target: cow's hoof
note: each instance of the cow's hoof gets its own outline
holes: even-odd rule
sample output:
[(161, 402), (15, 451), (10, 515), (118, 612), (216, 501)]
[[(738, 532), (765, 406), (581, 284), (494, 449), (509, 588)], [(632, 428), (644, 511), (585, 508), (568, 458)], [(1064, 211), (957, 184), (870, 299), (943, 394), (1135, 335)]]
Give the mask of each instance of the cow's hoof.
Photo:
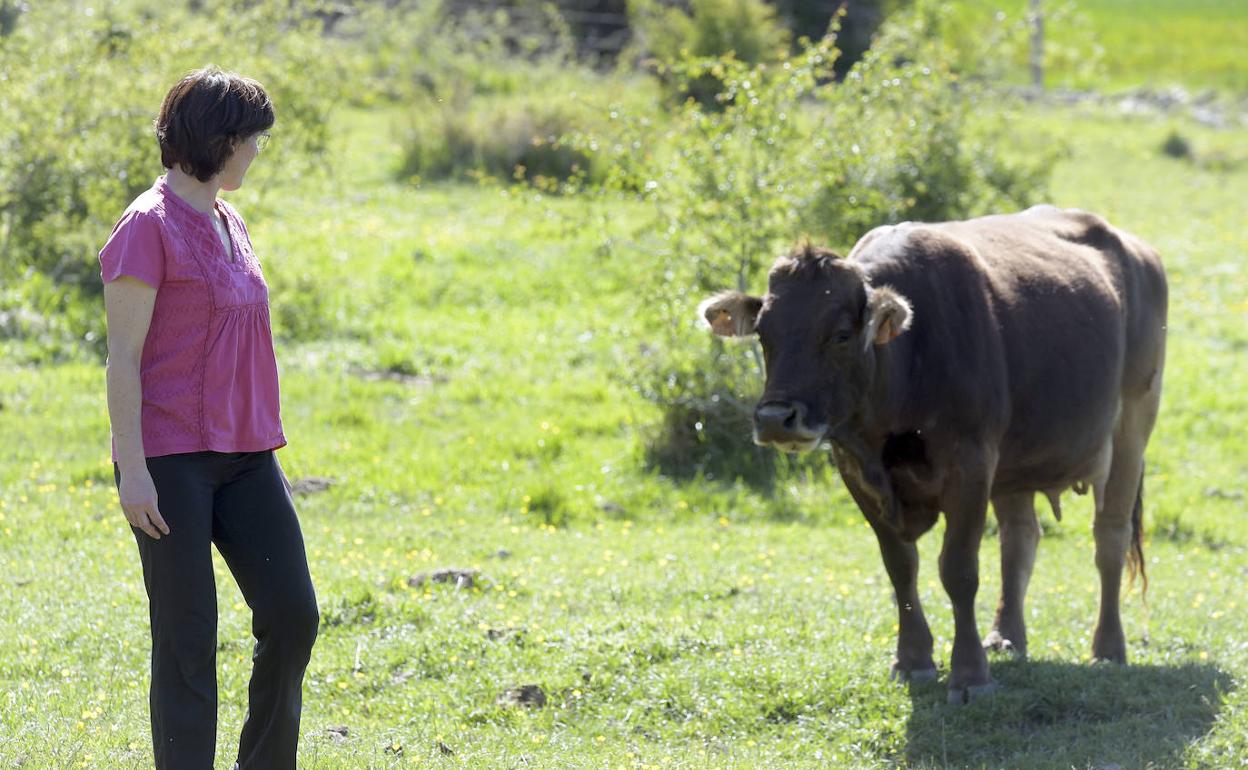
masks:
[(938, 674), (937, 669), (933, 666), (928, 668), (914, 669), (903, 668), (899, 664), (895, 663), (891, 667), (889, 677), (891, 681), (906, 684), (922, 684), (936, 680)]
[(1093, 660), (1125, 664), (1127, 660), (1127, 648), (1126, 639), (1121, 631), (1103, 630), (1099, 624), (1093, 635), (1091, 650)]
[(954, 705), (963, 705), (983, 696), (994, 694), (1000, 686), (993, 680), (989, 680), (987, 683), (960, 687), (951, 686), (948, 692), (947, 703)]
[(1001, 635), (999, 631), (993, 630), (983, 639), (983, 647), (986, 651), (1005, 652), (1010, 653), (1014, 659), (1026, 659), (1026, 654), (1025, 646), (1017, 646), (1009, 639)]
[(1107, 645), (1094, 645), (1092, 652), (1092, 659), (1094, 663), (1105, 663), (1126, 664), (1127, 660), (1127, 656), (1125, 644), (1115, 645), (1105, 644)]

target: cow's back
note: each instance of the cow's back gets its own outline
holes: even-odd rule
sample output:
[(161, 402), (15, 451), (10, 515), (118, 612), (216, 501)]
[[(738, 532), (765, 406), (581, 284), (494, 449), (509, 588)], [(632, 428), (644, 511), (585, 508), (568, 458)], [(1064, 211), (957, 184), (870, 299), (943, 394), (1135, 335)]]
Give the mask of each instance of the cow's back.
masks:
[(1085, 475), (1111, 434), (1124, 394), (1147, 389), (1160, 372), (1164, 343), (1166, 286), (1158, 255), (1139, 240), (1084, 212), (1038, 207), (1022, 213), (940, 224), (906, 224), (871, 232), (850, 255), (865, 268), (874, 285), (891, 285), (909, 298), (914, 308), (914, 321), (907, 350), (900, 351), (912, 362), (908, 379), (921, 389), (909, 395), (906, 420), (963, 430), (972, 425), (999, 434), (998, 484), (1003, 488), (1053, 488)]

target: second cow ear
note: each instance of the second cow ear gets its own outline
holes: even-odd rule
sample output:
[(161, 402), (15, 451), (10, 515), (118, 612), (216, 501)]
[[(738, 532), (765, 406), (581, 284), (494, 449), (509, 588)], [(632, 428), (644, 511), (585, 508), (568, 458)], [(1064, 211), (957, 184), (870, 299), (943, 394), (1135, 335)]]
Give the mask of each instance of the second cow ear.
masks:
[(731, 337), (747, 336), (755, 333), (755, 324), (762, 305), (761, 298), (734, 291), (728, 291), (717, 294), (701, 303), (699, 307), (699, 317), (707, 323), (716, 335)]
[(888, 287), (878, 287), (870, 290), (867, 303), (867, 327), (863, 346), (872, 344), (881, 345), (890, 342), (910, 327), (913, 316), (911, 306), (905, 297)]

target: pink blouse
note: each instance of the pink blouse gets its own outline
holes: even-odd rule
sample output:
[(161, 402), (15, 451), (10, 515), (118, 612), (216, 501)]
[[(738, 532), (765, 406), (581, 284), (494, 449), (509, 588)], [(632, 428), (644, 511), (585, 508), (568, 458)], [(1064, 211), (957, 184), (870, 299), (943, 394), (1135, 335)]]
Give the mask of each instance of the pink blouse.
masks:
[(267, 287), (242, 219), (231, 206), (218, 198), (217, 207), (226, 221), (235, 256), (232, 261), (215, 229), (211, 214), (199, 211), (174, 194), (162, 176), (127, 208), (99, 255), (102, 281), (110, 282), (124, 275), (138, 278), (158, 290), (141, 360), (141, 426), (145, 454), (149, 457), (201, 451), (245, 452), (275, 449), (286, 444), (280, 420), (278, 375), (272, 340)]

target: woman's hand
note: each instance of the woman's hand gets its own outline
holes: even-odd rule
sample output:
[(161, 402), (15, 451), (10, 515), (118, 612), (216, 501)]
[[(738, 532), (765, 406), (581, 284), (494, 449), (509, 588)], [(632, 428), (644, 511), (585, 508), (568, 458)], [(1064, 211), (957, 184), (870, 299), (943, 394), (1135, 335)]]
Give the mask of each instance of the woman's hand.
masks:
[(156, 489), (149, 472), (145, 469), (122, 474), (119, 490), (120, 502), (126, 518), (132, 526), (140, 529), (153, 539), (158, 540), (164, 535), (169, 534), (170, 530), (159, 511)]

